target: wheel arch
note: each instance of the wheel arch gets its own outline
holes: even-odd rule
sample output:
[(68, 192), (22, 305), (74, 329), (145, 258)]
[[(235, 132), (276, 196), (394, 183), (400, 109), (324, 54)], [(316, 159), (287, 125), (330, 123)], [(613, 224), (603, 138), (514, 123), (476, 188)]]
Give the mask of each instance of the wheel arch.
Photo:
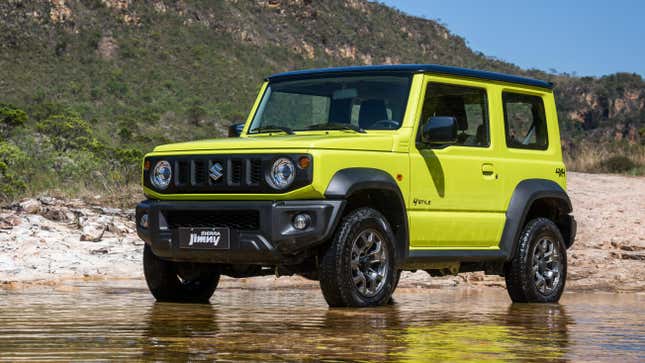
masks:
[(400, 266), (407, 257), (409, 252), (409, 229), (406, 209), (403, 196), (398, 185), (392, 176), (383, 170), (371, 168), (348, 168), (337, 171), (328, 185), (324, 195), (328, 199), (342, 199), (347, 201), (344, 207), (343, 214), (360, 207), (368, 206), (378, 210), (389, 222), (395, 237), (395, 265)]
[(532, 219), (539, 217), (544, 217), (553, 221), (559, 228), (563, 236), (566, 247), (569, 248), (574, 242), (576, 231), (576, 224), (574, 219), (570, 214), (572, 210), (572, 205), (569, 197), (562, 187), (552, 180), (542, 179), (527, 179), (520, 182), (514, 190), (506, 212), (506, 220), (500, 243), (500, 248), (506, 256), (507, 260), (512, 259), (516, 253), (518, 237), (526, 223)]

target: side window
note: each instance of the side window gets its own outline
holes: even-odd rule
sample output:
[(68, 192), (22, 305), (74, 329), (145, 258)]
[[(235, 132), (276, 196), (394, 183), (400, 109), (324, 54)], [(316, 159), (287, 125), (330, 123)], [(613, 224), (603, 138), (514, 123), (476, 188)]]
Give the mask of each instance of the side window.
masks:
[(548, 146), (547, 127), (545, 110), (543, 101), (541, 97), (515, 93), (503, 92), (502, 96), (504, 111), (505, 127), (507, 147), (512, 148), (532, 149), (545, 150)]
[(431, 117), (438, 116), (450, 116), (456, 118), (458, 129), (457, 141), (455, 145), (480, 147), (487, 147), (489, 143), (488, 120), (487, 97), (486, 90), (479, 88), (451, 85), (430, 82), (427, 87), (422, 113), (422, 117), (421, 128)]

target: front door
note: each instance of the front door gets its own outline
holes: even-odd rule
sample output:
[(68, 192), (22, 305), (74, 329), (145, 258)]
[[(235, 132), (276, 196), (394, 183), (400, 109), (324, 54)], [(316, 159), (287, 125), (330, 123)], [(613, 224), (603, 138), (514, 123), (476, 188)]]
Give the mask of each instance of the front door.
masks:
[[(416, 134), (416, 146), (411, 152), (411, 165), (412, 179), (410, 204), (408, 208), (410, 228), (410, 249), (497, 249), (505, 220), (502, 172), (496, 158), (495, 144), (489, 135), (495, 135), (496, 128), (491, 128), (491, 123), (496, 126), (499, 122), (490, 122), (490, 91), (485, 84), (467, 80), (457, 80), (440, 77), (425, 76), (423, 106), (419, 113), (420, 120)], [(458, 130), (456, 143), (448, 145), (425, 145), (421, 143), (419, 131), (432, 116), (448, 116), (456, 118)]]

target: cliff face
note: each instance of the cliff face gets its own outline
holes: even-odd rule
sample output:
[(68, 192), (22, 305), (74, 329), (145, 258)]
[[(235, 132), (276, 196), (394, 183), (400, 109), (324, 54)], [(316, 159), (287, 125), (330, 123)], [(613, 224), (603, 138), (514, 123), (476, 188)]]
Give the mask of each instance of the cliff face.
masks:
[[(563, 134), (568, 139), (617, 140), (639, 145), (644, 143), (645, 83), (639, 75), (616, 74), (598, 78), (582, 78), (521, 69), (514, 65), (484, 55), (468, 48), (466, 41), (435, 21), (412, 17), (380, 4), (359, 0), (273, 0), (259, 1), (223, 0), (216, 1), (122, 0), (9, 0), (0, 3), (0, 100), (27, 109), (33, 119), (46, 116), (38, 106), (45, 104), (77, 111), (109, 140), (119, 140), (118, 132), (124, 128), (138, 138), (134, 143), (143, 150), (158, 142), (199, 137), (205, 135), (188, 127), (197, 124), (214, 127), (221, 134), (225, 124), (243, 118), (262, 78), (270, 73), (300, 68), (357, 64), (410, 63), (437, 63), (533, 76), (555, 82)], [(165, 128), (146, 129), (146, 124), (161, 122)]]
[(559, 110), (561, 119), (569, 122), (568, 127), (578, 130), (584, 131), (585, 135), (592, 138), (610, 139), (616, 141), (626, 141), (631, 144), (639, 144), (645, 141), (643, 133), (643, 119), (645, 119), (645, 90), (641, 76), (630, 74), (615, 74), (597, 78), (587, 78), (559, 77), (560, 82), (557, 88), (560, 104)]

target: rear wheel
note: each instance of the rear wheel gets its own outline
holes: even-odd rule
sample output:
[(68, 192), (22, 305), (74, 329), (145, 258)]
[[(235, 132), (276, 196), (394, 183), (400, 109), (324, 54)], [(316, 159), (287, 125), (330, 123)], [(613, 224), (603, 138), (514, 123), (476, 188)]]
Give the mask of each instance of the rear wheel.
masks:
[(519, 245), (514, 257), (505, 267), (505, 276), (507, 288), (509, 295), (514, 302), (558, 302), (565, 286), (567, 269), (566, 250), (561, 233), (558, 228), (551, 220), (544, 218), (537, 218), (528, 222), (520, 236)]
[(174, 262), (161, 259), (154, 254), (147, 243), (144, 248), (144, 254), (143, 258), (144, 268), (144, 273), (148, 287), (155, 299), (159, 301), (174, 302), (207, 303), (214, 292), (218, 284), (220, 276), (216, 265), (210, 264), (179, 262)]
[(389, 302), (398, 280), (398, 273), (394, 265), (394, 237), (387, 221), (378, 211), (370, 208), (360, 208), (348, 214), (342, 221), (334, 237), (331, 245), (322, 259), (320, 270), (320, 285), (324, 296), (328, 304), (332, 307), (343, 307), (347, 306), (362, 307), (383, 305)]

